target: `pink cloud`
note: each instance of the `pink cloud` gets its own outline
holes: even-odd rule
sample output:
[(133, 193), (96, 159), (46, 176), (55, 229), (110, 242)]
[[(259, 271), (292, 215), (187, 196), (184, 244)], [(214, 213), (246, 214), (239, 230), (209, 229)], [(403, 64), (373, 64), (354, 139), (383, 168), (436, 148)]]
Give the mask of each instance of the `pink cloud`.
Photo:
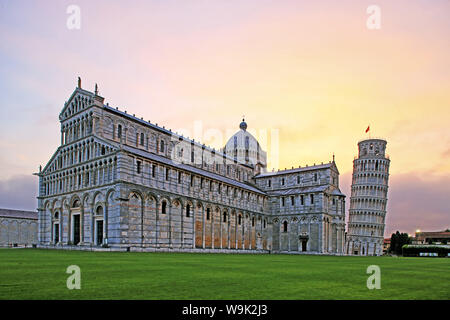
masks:
[[(450, 176), (446, 175), (437, 176), (430, 173), (408, 173), (391, 175), (389, 179), (388, 202), (385, 233), (385, 237), (389, 237), (398, 230), (412, 234), (418, 229), (425, 231), (432, 231), (443, 230), (450, 227)], [(348, 207), (350, 202), (351, 188), (351, 173), (346, 173), (341, 176), (341, 189), (347, 196), (346, 202), (347, 206), (347, 222), (348, 220)]]

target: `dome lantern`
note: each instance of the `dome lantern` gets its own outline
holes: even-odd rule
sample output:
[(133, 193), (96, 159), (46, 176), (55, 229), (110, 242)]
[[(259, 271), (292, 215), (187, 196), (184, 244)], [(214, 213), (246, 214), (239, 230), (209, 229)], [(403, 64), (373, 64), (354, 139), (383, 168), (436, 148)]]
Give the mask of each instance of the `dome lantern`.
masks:
[(243, 117), (242, 121), (239, 126), (241, 130), (242, 129), (244, 131), (246, 131), (247, 127), (247, 123), (246, 123), (244, 118)]

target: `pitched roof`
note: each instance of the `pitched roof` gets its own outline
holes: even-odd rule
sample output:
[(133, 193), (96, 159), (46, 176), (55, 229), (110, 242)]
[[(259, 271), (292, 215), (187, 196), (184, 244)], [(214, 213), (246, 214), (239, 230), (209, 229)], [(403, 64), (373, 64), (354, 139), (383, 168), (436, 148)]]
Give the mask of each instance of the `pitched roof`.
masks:
[(323, 192), (328, 188), (328, 185), (322, 185), (318, 186), (312, 186), (293, 188), (289, 188), (278, 190), (267, 192), (271, 195), (277, 196), (281, 196), (292, 195), (300, 193)]
[(295, 195), (301, 193), (325, 192), (329, 191), (328, 192), (329, 194), (334, 195), (345, 196), (339, 189), (335, 188), (330, 192), (330, 185), (320, 185), (318, 186), (308, 186), (293, 188), (289, 188), (271, 191), (266, 192), (272, 196), (282, 196)]
[(23, 219), (29, 219), (36, 220), (38, 219), (38, 215), (37, 211), (30, 211), (20, 210), (8, 209), (0, 208), (0, 217), (16, 218)]
[(436, 231), (434, 232), (431, 231), (427, 232), (417, 232), (416, 234), (416, 238), (422, 238), (420, 239), (427, 238), (450, 238), (450, 232), (444, 231)]
[[(186, 142), (192, 143), (197, 146), (204, 148), (209, 151), (214, 153), (219, 156), (224, 157), (229, 160), (234, 162), (234, 158), (224, 153), (219, 149), (214, 149), (198, 142), (187, 138), (177, 133), (167, 129), (163, 127), (160, 127), (155, 124), (146, 121), (135, 116), (114, 108), (108, 105), (104, 105), (104, 108), (109, 111), (120, 115), (146, 126), (161, 132), (172, 136), (182, 140)], [(253, 167), (243, 162), (237, 161), (238, 164), (251, 168)]]
[(165, 164), (170, 166), (185, 170), (198, 175), (221, 181), (221, 182), (236, 186), (262, 195), (267, 195), (265, 193), (254, 186), (249, 184), (234, 180), (230, 178), (213, 173), (207, 171), (196, 167), (185, 164), (175, 162), (170, 159), (164, 157), (159, 155), (154, 154), (144, 150), (132, 147), (127, 145), (123, 145), (123, 150), (133, 154)]
[(291, 169), (277, 171), (271, 172), (262, 173), (256, 176), (255, 178), (261, 178), (265, 177), (281, 175), (294, 173), (307, 171), (323, 169), (327, 168), (331, 168), (333, 164), (331, 162), (329, 163), (311, 166), (295, 168)]

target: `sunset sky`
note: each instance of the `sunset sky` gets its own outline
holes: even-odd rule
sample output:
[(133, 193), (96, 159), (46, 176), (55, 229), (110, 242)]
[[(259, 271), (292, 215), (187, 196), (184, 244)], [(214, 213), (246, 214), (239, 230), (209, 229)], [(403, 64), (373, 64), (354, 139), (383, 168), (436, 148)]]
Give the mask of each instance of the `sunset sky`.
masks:
[[(278, 148), (261, 142), (268, 153), (270, 170), (330, 161), (334, 151), (341, 176), (341, 187), (349, 203), (352, 164), (359, 140), (369, 136), (364, 131), (370, 123), (370, 135), (388, 140), (387, 151), (391, 158), (386, 237), (397, 230), (412, 233), (417, 229), (432, 231), (450, 228), (450, 0), (377, 1), (268, 1), (264, 0), (92, 1), (0, 1), (0, 207), (36, 210), (37, 178), (31, 174), (48, 161), (60, 143), (59, 112), (75, 88), (78, 75), (82, 78), (82, 87), (92, 91), (97, 82), (100, 93), (110, 105), (175, 131), (193, 131), (196, 124), (202, 127), (202, 142), (217, 148), (223, 147), (228, 137), (236, 131), (244, 114), (250, 132), (267, 132), (274, 141), (278, 135)], [(367, 7), (374, 4), (381, 9), (381, 29), (367, 29)], [(81, 29), (67, 29), (68, 5), (78, 5), (81, 11)], [(220, 139), (210, 137), (210, 132), (222, 132)]]

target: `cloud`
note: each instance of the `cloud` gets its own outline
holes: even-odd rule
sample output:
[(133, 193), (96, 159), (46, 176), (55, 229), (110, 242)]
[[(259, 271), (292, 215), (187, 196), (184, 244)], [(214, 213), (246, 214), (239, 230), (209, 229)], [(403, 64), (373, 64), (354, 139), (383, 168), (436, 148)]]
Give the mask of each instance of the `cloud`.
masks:
[(3, 208), (15, 209), (30, 210), (36, 210), (37, 206), (38, 178), (34, 176), (24, 175), (15, 175), (8, 179), (0, 180), (0, 207)]
[[(415, 173), (397, 174), (389, 177), (388, 203), (386, 220), (385, 237), (389, 237), (390, 235), (398, 230), (402, 232), (413, 233), (418, 229), (425, 231), (436, 231), (443, 230), (450, 227), (450, 175), (437, 176), (427, 172), (420, 174)], [(348, 207), (350, 202), (351, 188), (351, 173), (346, 173), (341, 175), (341, 191), (347, 195), (346, 203), (347, 220), (348, 222)]]
[(450, 176), (446, 175), (442, 176), (434, 176), (430, 174), (424, 173), (420, 175), (413, 173), (401, 174), (392, 176), (388, 193), (388, 211), (386, 221), (386, 230), (385, 234), (388, 236), (397, 230), (412, 233), (417, 229), (425, 231), (434, 231), (443, 230), (450, 227), (450, 204), (449, 200), (450, 192)]

